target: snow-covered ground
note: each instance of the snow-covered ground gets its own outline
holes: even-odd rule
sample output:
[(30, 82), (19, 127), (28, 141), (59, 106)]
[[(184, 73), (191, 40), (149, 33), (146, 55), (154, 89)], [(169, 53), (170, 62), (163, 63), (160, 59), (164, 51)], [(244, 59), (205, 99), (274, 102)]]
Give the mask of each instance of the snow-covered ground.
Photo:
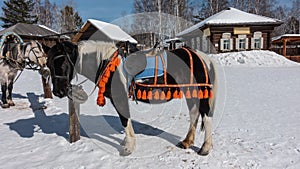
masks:
[[(219, 169), (228, 168), (296, 169), (300, 167), (300, 77), (300, 66), (285, 59), (271, 52), (256, 51), (249, 55), (245, 52), (226, 54), (219, 54), (223, 57), (216, 58), (219, 63), (219, 82), (220, 90), (217, 111), (214, 116), (213, 150), (207, 157), (200, 156), (195, 153), (201, 145), (203, 140), (203, 134), (198, 129), (196, 138), (195, 147), (186, 150), (180, 149), (175, 146), (186, 134), (188, 127), (188, 112), (183, 100), (174, 100), (168, 103), (160, 105), (152, 105), (130, 102), (134, 127), (137, 134), (137, 146), (135, 152), (129, 157), (119, 157), (120, 144), (124, 136), (121, 125), (109, 101), (105, 107), (97, 107), (95, 102), (96, 98), (95, 93), (90, 97), (87, 103), (81, 105), (81, 115), (82, 133), (81, 140), (71, 145), (68, 141), (68, 99), (43, 99), (40, 77), (37, 72), (25, 71), (16, 83), (14, 88), (13, 95), (16, 106), (9, 109), (0, 109), (0, 168), (11, 169), (22, 168), (61, 169), (78, 168), (82, 169), (107, 168), (199, 168)], [(84, 84), (84, 89), (88, 92), (92, 91), (93, 84), (88, 82)], [(245, 62), (233, 59), (235, 57), (240, 57)]]

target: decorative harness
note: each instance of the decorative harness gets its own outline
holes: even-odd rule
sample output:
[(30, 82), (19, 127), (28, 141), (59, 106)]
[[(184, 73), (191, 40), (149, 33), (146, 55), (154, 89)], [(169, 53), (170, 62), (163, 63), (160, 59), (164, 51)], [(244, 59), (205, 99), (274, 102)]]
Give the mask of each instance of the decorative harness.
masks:
[[(133, 99), (142, 100), (169, 100), (173, 98), (178, 99), (182, 99), (184, 95), (186, 99), (196, 98), (199, 99), (204, 99), (213, 98), (212, 84), (210, 84), (209, 79), (207, 68), (202, 58), (195, 52), (186, 48), (182, 48), (188, 54), (190, 63), (190, 82), (187, 84), (167, 84), (167, 70), (165, 61), (162, 53), (155, 55), (155, 65), (154, 84), (146, 84), (138, 82), (133, 81), (129, 88), (129, 97), (133, 97)], [(99, 88), (97, 102), (98, 106), (105, 106), (105, 101), (104, 94), (106, 89), (105, 87), (109, 79), (112, 72), (114, 72), (121, 62), (121, 60), (118, 56), (118, 49), (113, 55), (110, 60), (103, 72), (98, 78), (97, 85)], [(196, 54), (201, 62), (204, 70), (205, 78), (205, 83), (194, 83), (194, 73), (193, 60), (192, 53)], [(163, 78), (163, 83), (158, 83), (158, 65), (159, 59), (161, 59), (163, 66), (164, 71)], [(160, 90), (163, 88), (164, 90)]]
[[(183, 47), (182, 49), (188, 54), (190, 63), (190, 82), (187, 84), (167, 84), (167, 70), (164, 58), (161, 54), (156, 56), (156, 67), (154, 76), (154, 80), (153, 84), (147, 84), (136, 82), (133, 84), (135, 89), (137, 92), (136, 96), (138, 100), (169, 100), (173, 98), (176, 99), (182, 99), (184, 95), (186, 99), (196, 98), (199, 99), (204, 99), (213, 98), (212, 84), (210, 84), (209, 79), (208, 73), (206, 65), (201, 57), (195, 52), (187, 48)], [(194, 69), (192, 53), (196, 54), (202, 65), (204, 70), (205, 78), (205, 83), (198, 83), (194, 82)], [(159, 56), (162, 61), (164, 72), (163, 79), (163, 83), (158, 83), (158, 74), (157, 76), (158, 68), (158, 62)], [(135, 91), (131, 92), (132, 93)]]

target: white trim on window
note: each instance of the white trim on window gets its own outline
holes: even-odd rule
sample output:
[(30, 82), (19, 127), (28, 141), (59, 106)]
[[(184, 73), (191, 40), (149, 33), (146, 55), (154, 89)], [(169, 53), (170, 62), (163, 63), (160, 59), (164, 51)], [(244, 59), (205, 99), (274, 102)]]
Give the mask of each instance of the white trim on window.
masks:
[(238, 35), (238, 38), (234, 39), (236, 40), (236, 45), (235, 45), (237, 50), (247, 50), (248, 48), (248, 43), (249, 39), (248, 41), (247, 35)]

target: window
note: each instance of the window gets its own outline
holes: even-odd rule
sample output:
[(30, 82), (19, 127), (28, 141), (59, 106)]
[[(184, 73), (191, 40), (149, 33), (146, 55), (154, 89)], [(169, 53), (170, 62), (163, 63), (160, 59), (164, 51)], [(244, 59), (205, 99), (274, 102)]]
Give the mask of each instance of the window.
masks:
[(263, 41), (262, 32), (255, 32), (254, 31), (253, 38), (251, 38), (251, 49), (263, 49)]
[(222, 39), (220, 39), (220, 50), (223, 51), (229, 51), (233, 49), (233, 45), (231, 35), (231, 33), (223, 33), (222, 35)]
[(241, 49), (245, 50), (246, 48), (246, 39), (239, 39), (239, 49)]
[(223, 42), (223, 49), (226, 50), (230, 50), (230, 40), (228, 39), (224, 39)]
[(261, 45), (261, 39), (254, 39), (254, 48), (256, 49), (260, 49)]
[(236, 40), (236, 49), (239, 50), (244, 50), (248, 49), (248, 40), (247, 35), (238, 35), (238, 38)]

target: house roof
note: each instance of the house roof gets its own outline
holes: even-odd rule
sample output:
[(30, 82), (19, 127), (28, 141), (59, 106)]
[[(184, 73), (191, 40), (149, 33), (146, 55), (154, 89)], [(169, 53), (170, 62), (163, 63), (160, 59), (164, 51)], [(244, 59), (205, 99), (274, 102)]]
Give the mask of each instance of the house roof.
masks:
[[(0, 36), (6, 33), (7, 32), (13, 32), (21, 36), (25, 36), (40, 37), (44, 37), (52, 35), (58, 35), (59, 33), (43, 25), (34, 24), (18, 23), (8, 28), (4, 29), (0, 31)], [(70, 38), (65, 36), (64, 36), (66, 38)]]
[(284, 39), (288, 42), (295, 42), (299, 43), (300, 41), (300, 34), (285, 34), (272, 38), (272, 43), (282, 43)]
[(282, 22), (280, 20), (267, 17), (259, 15), (248, 13), (231, 7), (218, 13), (208, 18), (177, 34), (177, 36), (180, 36), (186, 34), (203, 27), (205, 26), (212, 25), (216, 26), (223, 25), (267, 25), (265, 24), (272, 25), (280, 25)]
[(74, 42), (78, 42), (80, 40), (87, 40), (93, 36), (93, 34), (97, 32), (98, 30), (101, 31), (101, 35), (96, 37), (97, 38), (92, 40), (101, 40), (106, 39), (104, 40), (119, 41), (128, 41), (132, 43), (137, 43), (137, 41), (124, 31), (118, 26), (113, 24), (93, 19), (88, 19), (86, 23), (82, 26), (81, 30), (77, 33), (73, 39)]

